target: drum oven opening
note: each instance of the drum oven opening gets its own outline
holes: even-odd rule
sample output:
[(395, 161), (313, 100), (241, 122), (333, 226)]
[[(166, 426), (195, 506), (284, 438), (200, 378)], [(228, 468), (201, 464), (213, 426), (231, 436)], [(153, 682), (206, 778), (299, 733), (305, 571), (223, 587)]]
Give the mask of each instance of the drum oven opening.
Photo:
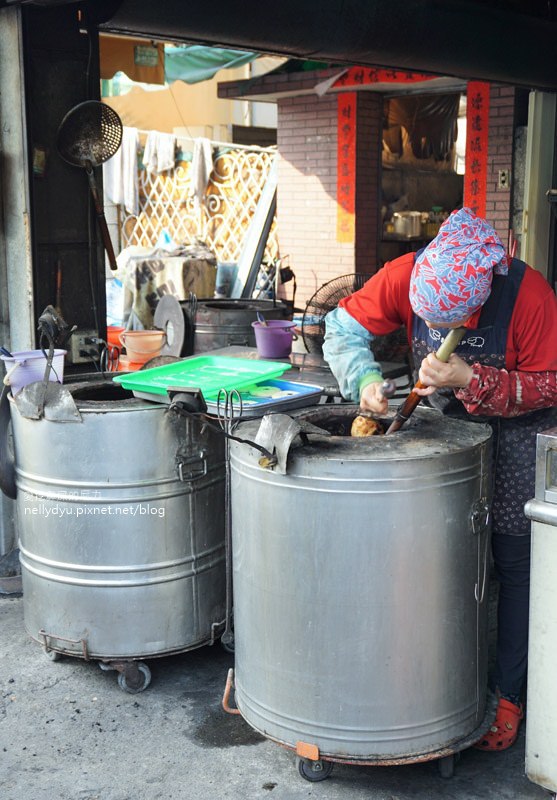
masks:
[[(352, 424), (355, 418), (361, 414), (361, 409), (354, 405), (342, 405), (338, 407), (319, 407), (300, 414), (298, 418), (303, 420), (325, 430), (335, 436), (340, 436), (351, 437), (351, 432)], [(385, 432), (391, 420), (375, 418), (381, 429), (381, 433)]]

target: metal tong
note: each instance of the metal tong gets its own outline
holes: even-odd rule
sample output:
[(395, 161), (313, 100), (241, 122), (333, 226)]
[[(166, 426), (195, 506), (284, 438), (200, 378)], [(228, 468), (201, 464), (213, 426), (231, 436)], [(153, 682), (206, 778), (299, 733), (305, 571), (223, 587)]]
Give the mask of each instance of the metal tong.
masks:
[(396, 382), (393, 380), (385, 379), (381, 385), (380, 389), (383, 396), (388, 399), (393, 397), (396, 391)]
[(225, 546), (226, 568), (226, 589), (225, 628), (221, 637), (221, 643), (226, 650), (233, 651), (234, 645), (234, 637), (232, 623), (232, 549), (231, 486), (230, 463), (230, 437), (234, 422), (235, 412), (239, 411), (237, 417), (241, 417), (243, 410), (241, 394), (235, 389), (229, 391), (225, 389), (220, 389), (217, 396), (217, 416), (220, 427), (226, 435), (225, 440)]
[[(386, 432), (388, 434), (398, 431), (409, 418), (421, 400), (421, 396), (416, 393), (415, 389), (427, 388), (419, 379), (410, 393), (402, 405), (398, 410), (394, 418)], [(462, 339), (466, 331), (466, 327), (459, 327), (450, 330), (446, 337), (438, 349), (435, 354), (438, 359), (446, 363)]]
[[(396, 382), (393, 380), (385, 379), (382, 383), (380, 389), (381, 393), (385, 398), (389, 398), (393, 397), (396, 391)], [(360, 408), (359, 412), (359, 416), (367, 417), (375, 419), (376, 415), (369, 411)]]
[(234, 389), (230, 391), (225, 389), (220, 389), (217, 396), (217, 416), (220, 426), (226, 434), (230, 434), (232, 429), (236, 410), (238, 407), (239, 411), (237, 417), (241, 417), (243, 412), (242, 398), (238, 390)]

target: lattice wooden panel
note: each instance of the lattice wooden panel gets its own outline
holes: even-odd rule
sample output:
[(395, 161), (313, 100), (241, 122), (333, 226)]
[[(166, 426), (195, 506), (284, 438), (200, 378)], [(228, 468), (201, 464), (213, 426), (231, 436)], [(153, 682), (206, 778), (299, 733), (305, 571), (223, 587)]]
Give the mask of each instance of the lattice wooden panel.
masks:
[[(175, 169), (158, 175), (141, 169), (139, 173), (139, 191), (140, 211), (137, 216), (127, 215), (122, 222), (122, 246), (136, 245), (154, 247), (165, 229), (176, 243), (189, 244), (201, 239), (214, 253), (219, 261), (237, 262), (242, 250), (244, 238), (255, 210), (276, 152), (274, 149), (233, 149), (219, 152), (216, 157), (206, 194), (200, 205), (192, 195), (191, 162), (183, 161), (177, 163)], [(273, 223), (265, 254), (266, 259), (270, 261), (279, 256), (275, 224)]]

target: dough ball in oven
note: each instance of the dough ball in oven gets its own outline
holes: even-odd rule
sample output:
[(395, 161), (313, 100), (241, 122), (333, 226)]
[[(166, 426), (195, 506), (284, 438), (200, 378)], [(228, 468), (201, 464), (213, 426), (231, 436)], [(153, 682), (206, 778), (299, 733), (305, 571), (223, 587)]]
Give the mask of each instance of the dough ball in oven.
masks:
[(353, 421), (351, 428), (351, 437), (365, 437), (383, 433), (380, 423), (371, 417), (358, 415)]

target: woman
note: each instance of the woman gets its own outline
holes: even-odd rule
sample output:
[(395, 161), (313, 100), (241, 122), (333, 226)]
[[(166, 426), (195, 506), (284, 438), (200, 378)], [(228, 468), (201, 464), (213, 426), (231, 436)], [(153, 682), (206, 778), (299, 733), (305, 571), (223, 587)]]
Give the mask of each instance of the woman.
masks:
[[(499, 701), (494, 725), (476, 746), (486, 751), (503, 750), (515, 743), (522, 716), (527, 663), (530, 553), (530, 524), (523, 512), (525, 502), (534, 496), (536, 434), (557, 425), (557, 305), (555, 294), (540, 273), (518, 260), (509, 258), (494, 228), (466, 208), (452, 213), (441, 227), (438, 236), (423, 250), (386, 263), (359, 291), (344, 299), (326, 318), (326, 333), (323, 351), (345, 398), (378, 415), (387, 413), (387, 402), (380, 390), (382, 379), (380, 366), (373, 356), (373, 338), (406, 326), (419, 379), (427, 387), (416, 391), (445, 414), (491, 423), (494, 435), (494, 488), (492, 510), (492, 548), (499, 589), (496, 664), (492, 682)], [(468, 332), (446, 364), (434, 356), (448, 328), (465, 326)]]

